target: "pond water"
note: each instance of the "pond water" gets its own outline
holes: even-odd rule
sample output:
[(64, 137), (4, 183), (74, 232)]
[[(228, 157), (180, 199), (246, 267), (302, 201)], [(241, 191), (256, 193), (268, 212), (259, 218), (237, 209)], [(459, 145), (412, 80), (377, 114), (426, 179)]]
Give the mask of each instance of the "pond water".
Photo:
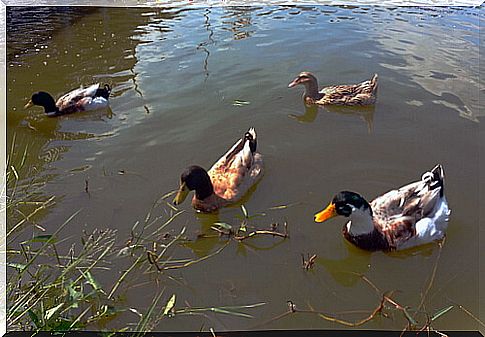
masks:
[[(483, 77), (480, 83), (479, 48), (484, 42), (478, 31), (484, 16), (480, 8), (390, 8), (366, 6), (265, 6), (257, 7), (171, 8), (101, 8), (52, 10), (40, 19), (34, 9), (8, 8), (7, 27), (18, 27), (7, 34), (7, 134), (11, 163), (20, 167), (18, 174), (24, 177), (22, 194), (36, 186), (34, 197), (44, 200), (54, 195), (53, 204), (33, 217), (27, 230), (20, 232), (17, 240), (53, 231), (76, 211), (81, 210), (63, 232), (65, 251), (85, 232), (108, 228), (117, 229), (117, 249), (122, 249), (137, 221), (142, 222), (149, 212), (161, 216), (161, 223), (170, 216), (170, 207), (159, 198), (178, 187), (180, 174), (187, 165), (196, 164), (209, 168), (251, 125), (257, 129), (259, 150), (264, 156), (266, 172), (259, 184), (238, 204), (208, 215), (194, 212), (188, 200), (177, 208), (183, 211), (163, 230), (174, 236), (186, 227), (187, 242), (174, 249), (174, 256), (195, 259), (214, 254), (199, 263), (161, 274), (154, 271), (128, 276), (123, 295), (124, 305), (145, 309), (162, 288), (167, 298), (174, 293), (180, 306), (213, 307), (267, 303), (247, 311), (254, 319), (230, 315), (180, 316), (161, 320), (157, 330), (328, 328), (342, 327), (313, 315), (294, 315), (270, 321), (287, 310), (288, 299), (300, 308), (311, 308), (329, 313), (359, 311), (342, 317), (355, 321), (374, 309), (379, 300), (372, 288), (352, 273), (362, 273), (383, 291), (399, 290), (396, 297), (403, 304), (417, 308), (437, 265), (432, 285), (424, 301), (426, 310), (434, 312), (456, 302), (483, 318), (483, 267), (479, 263), (480, 213), (484, 182), (479, 154), (483, 149)], [(398, 254), (366, 253), (347, 244), (340, 233), (345, 219), (337, 218), (322, 224), (313, 223), (313, 216), (340, 190), (354, 190), (369, 199), (420, 178), (422, 173), (439, 163), (445, 168), (447, 197), (452, 211), (446, 243), (441, 250), (434, 244)], [(288, 83), (303, 69), (315, 73), (321, 85), (356, 83), (379, 73), (378, 101), (373, 108), (306, 109), (302, 101), (302, 87), (287, 89)], [(45, 117), (41, 108), (22, 109), (33, 91), (45, 90), (57, 97), (73, 88), (99, 81), (113, 85), (110, 109), (52, 118)], [(211, 227), (216, 221), (236, 225), (241, 222), (241, 203), (251, 215), (265, 213), (249, 220), (249, 225), (265, 230), (273, 223), (288, 224), (289, 239), (258, 237), (239, 243), (217, 236)], [(439, 329), (479, 329), (477, 322), (457, 308), (435, 323)], [(402, 329), (406, 322), (398, 311), (392, 319), (380, 317), (363, 326), (372, 329)], [(110, 270), (98, 273), (100, 284), (112, 284), (127, 267), (126, 261), (113, 260)], [(135, 314), (125, 313), (107, 324), (112, 328), (138, 319)], [(318, 255), (313, 268), (308, 271), (302, 269), (302, 254)], [(9, 214), (10, 227), (19, 215)]]

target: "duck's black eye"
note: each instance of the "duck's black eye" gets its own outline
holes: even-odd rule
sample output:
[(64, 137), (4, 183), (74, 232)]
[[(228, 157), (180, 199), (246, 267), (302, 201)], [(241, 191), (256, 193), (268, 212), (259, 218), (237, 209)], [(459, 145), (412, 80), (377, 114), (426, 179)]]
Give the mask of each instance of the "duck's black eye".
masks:
[(337, 214), (348, 217), (352, 212), (352, 208), (350, 205), (346, 204), (339, 204), (337, 205), (336, 206), (336, 210)]

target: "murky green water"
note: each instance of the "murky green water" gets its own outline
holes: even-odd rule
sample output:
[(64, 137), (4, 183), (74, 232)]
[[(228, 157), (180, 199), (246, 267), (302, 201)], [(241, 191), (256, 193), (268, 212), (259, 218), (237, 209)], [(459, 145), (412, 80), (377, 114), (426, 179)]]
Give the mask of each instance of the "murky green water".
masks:
[[(230, 315), (184, 316), (161, 320), (158, 330), (240, 329), (259, 328), (341, 328), (312, 315), (298, 315), (263, 324), (287, 310), (287, 299), (299, 306), (332, 313), (355, 310), (371, 311), (379, 301), (372, 289), (349, 272), (363, 273), (382, 290), (399, 290), (397, 297), (403, 305), (418, 306), (439, 254), (436, 244), (400, 254), (366, 253), (348, 245), (339, 233), (345, 220), (340, 217), (324, 224), (314, 224), (313, 215), (338, 191), (348, 189), (360, 192), (369, 199), (420, 177), (421, 173), (439, 163), (445, 167), (447, 196), (452, 212), (446, 244), (441, 253), (434, 281), (424, 304), (431, 313), (456, 301), (479, 315), (479, 246), (480, 186), (484, 185), (479, 159), (483, 137), (483, 82), (479, 77), (479, 45), (484, 42), (478, 31), (484, 12), (477, 9), (346, 7), (249, 7), (156, 9), (152, 8), (104, 8), (45, 17), (40, 22), (15, 19), (17, 9), (10, 9), (8, 25), (22, 23), (26, 29), (8, 32), (8, 68), (7, 135), (13, 163), (18, 165), (27, 146), (23, 176), (36, 183), (38, 199), (55, 196), (55, 205), (36, 215), (20, 238), (53, 231), (73, 213), (81, 209), (66, 231), (66, 249), (84, 232), (99, 228), (117, 228), (119, 249), (129, 239), (134, 222), (143, 220), (159, 197), (177, 187), (180, 173), (187, 165), (196, 164), (209, 168), (250, 125), (256, 128), (266, 168), (264, 178), (243, 202), (250, 214), (265, 213), (249, 222), (258, 228), (268, 228), (272, 222), (288, 223), (289, 240), (269, 237), (231, 243), (214, 257), (167, 275), (138, 274), (123, 296), (125, 305), (146, 308), (156, 292), (165, 287), (166, 295), (177, 293), (177, 304), (203, 307), (268, 303), (249, 312), (258, 318), (251, 320)], [(302, 69), (314, 72), (322, 85), (358, 82), (377, 72), (381, 81), (375, 108), (304, 109), (301, 88), (288, 90), (287, 85)], [(57, 97), (67, 90), (97, 81), (113, 84), (111, 109), (47, 119), (41, 109), (22, 110), (33, 91), (47, 90)], [(198, 234), (213, 234), (209, 227), (215, 222), (239, 223), (241, 212), (238, 207), (225, 208), (216, 215), (197, 215), (186, 201), (180, 208), (186, 210), (166, 228), (173, 235), (185, 225), (191, 242), (176, 250), (177, 257), (195, 258), (214, 253), (226, 243), (226, 238), (202, 238)], [(441, 329), (478, 329), (477, 323), (457, 308), (435, 323)], [(378, 318), (363, 327), (403, 329), (405, 322), (398, 312), (393, 319)], [(127, 266), (114, 261), (110, 272), (100, 272), (100, 283), (111, 284)], [(301, 254), (318, 254), (312, 271), (301, 270)], [(128, 312), (108, 324), (119, 326), (138, 318)], [(152, 212), (164, 216), (170, 208), (160, 202)], [(272, 206), (292, 204), (286, 209), (269, 210)], [(45, 29), (52, 20), (60, 29)], [(341, 316), (352, 320), (364, 314)], [(9, 214), (10, 225), (18, 215)]]

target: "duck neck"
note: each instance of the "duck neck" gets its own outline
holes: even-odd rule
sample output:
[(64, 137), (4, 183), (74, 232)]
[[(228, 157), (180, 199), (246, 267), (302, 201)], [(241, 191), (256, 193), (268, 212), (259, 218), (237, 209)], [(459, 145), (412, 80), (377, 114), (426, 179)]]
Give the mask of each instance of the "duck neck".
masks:
[(375, 228), (372, 215), (372, 212), (370, 208), (357, 209), (357, 208), (353, 210), (350, 216), (350, 221), (346, 225), (346, 229), (349, 235), (353, 236), (366, 235), (371, 233), (375, 231)]
[(316, 79), (315, 80), (306, 82), (304, 83), (305, 89), (304, 98), (308, 97), (315, 100), (321, 99), (323, 96), (323, 94), (319, 93), (318, 87), (318, 83)]
[(374, 225), (372, 218), (372, 212), (370, 208), (367, 210), (358, 210), (352, 212), (351, 219), (343, 228), (343, 235), (348, 241), (360, 248), (369, 251), (377, 251), (381, 250), (385, 251), (389, 251), (393, 249), (390, 245), (385, 236)]
[(53, 96), (48, 95), (47, 98), (41, 104), (44, 108), (44, 112), (47, 114), (58, 113), (59, 111), (58, 107), (56, 105), (55, 100), (51, 97)]
[(212, 183), (210, 180), (209, 176), (207, 175), (204, 180), (203, 180), (196, 186), (195, 191), (195, 195), (197, 199), (202, 200), (206, 199), (212, 195), (214, 195), (214, 191)]
[(224, 199), (220, 197), (215, 194), (211, 194), (210, 196), (202, 200), (201, 200), (196, 197), (193, 198), (192, 203), (193, 207), (198, 210), (204, 212), (213, 212), (220, 208), (221, 207), (225, 206), (228, 202)]

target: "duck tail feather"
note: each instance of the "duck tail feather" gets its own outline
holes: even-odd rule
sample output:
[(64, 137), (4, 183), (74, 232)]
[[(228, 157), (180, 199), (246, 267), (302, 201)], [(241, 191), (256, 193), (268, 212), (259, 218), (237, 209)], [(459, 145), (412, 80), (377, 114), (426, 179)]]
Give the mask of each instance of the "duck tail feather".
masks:
[(111, 87), (107, 84), (106, 84), (102, 87), (104, 88), (99, 88), (96, 90), (95, 97), (102, 97), (106, 99), (108, 99), (110, 95), (111, 91)]
[(378, 75), (379, 74), (375, 73), (371, 80), (371, 86), (373, 87), (373, 91), (375, 91), (377, 89), (378, 83)]
[(252, 153), (253, 153), (256, 151), (257, 145), (257, 137), (255, 129), (252, 126), (245, 134), (243, 138), (244, 141), (249, 141), (250, 148)]
[(432, 189), (441, 188), (440, 191), (440, 196), (441, 198), (444, 194), (444, 172), (443, 168), (441, 164), (437, 164), (432, 170), (423, 174), (422, 180), (428, 183), (431, 190)]

